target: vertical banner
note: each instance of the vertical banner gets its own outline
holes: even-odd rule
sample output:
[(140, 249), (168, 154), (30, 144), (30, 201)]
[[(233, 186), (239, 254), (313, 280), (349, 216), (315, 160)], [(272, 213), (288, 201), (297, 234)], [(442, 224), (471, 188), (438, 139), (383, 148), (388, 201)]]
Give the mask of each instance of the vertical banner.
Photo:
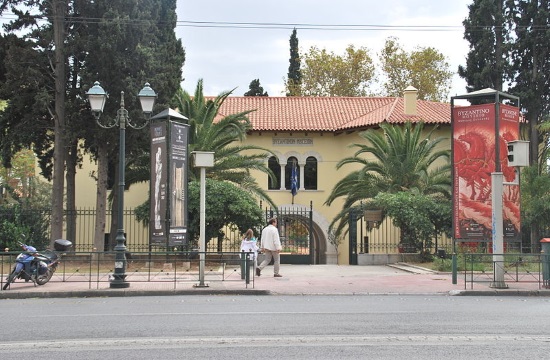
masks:
[(170, 187), (170, 207), (169, 246), (182, 246), (186, 244), (187, 240), (187, 187), (188, 145), (188, 125), (175, 122), (169, 122), (170, 130), (170, 144), (169, 148), (170, 170), (170, 177), (169, 181)]
[(167, 233), (166, 225), (167, 205), (167, 176), (168, 172), (167, 167), (167, 139), (166, 135), (167, 127), (167, 122), (155, 122), (150, 126), (151, 142), (151, 157), (150, 208), (150, 244), (155, 245), (166, 245)]
[(454, 205), (453, 212), (454, 234), (455, 238), (476, 240), (491, 239), (492, 230), (491, 185), (491, 173), (495, 171), (495, 104), (485, 104), (453, 108), (453, 175)]
[(503, 221), (504, 225), (503, 234), (504, 239), (509, 240), (519, 240), (521, 224), (520, 221), (520, 188), (519, 183), (515, 184), (508, 184), (516, 181), (516, 168), (508, 166), (507, 151), (507, 142), (519, 139), (519, 108), (513, 106), (500, 104), (500, 124), (499, 129), (500, 155), (501, 167), (504, 179), (503, 194)]
[[(496, 118), (496, 103), (464, 107), (453, 107), (452, 141), (453, 153), (453, 213), (454, 237), (458, 239), (480, 240), (487, 239), (492, 239), (492, 210), (491, 197), (492, 191), (491, 174), (497, 170), (496, 162), (497, 140), (499, 143), (499, 159), (505, 182), (514, 182), (515, 175), (514, 168), (507, 167), (507, 142), (519, 138), (519, 109), (499, 103), (498, 125)], [(519, 233), (519, 187), (514, 185), (506, 185), (504, 189), (504, 209), (503, 213), (504, 225), (504, 238), (510, 238), (517, 237)]]

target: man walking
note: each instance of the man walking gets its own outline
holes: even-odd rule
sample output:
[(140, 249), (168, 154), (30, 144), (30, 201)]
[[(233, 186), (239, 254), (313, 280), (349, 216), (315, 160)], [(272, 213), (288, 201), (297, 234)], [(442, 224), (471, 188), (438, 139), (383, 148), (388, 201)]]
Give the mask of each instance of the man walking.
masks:
[(273, 257), (274, 261), (274, 277), (283, 277), (279, 274), (280, 260), (280, 252), (282, 248), (280, 241), (279, 233), (277, 227), (277, 218), (272, 218), (268, 221), (268, 225), (262, 230), (261, 239), (261, 251), (265, 254), (265, 258), (263, 262), (256, 268), (256, 275), (259, 276), (261, 275), (261, 270), (267, 266), (270, 262)]

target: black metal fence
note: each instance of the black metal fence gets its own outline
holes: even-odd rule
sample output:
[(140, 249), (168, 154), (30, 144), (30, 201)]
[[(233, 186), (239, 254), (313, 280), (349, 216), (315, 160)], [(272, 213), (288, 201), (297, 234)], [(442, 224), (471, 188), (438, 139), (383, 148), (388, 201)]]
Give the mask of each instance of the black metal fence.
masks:
[[(169, 283), (175, 290), (179, 284), (187, 286), (191, 283), (199, 283), (200, 252), (192, 252), (135, 252), (127, 254), (126, 281), (133, 283), (151, 282), (160, 283)], [(85, 283), (88, 289), (96, 289), (111, 281), (114, 271), (115, 252), (68, 252), (63, 255), (60, 263), (50, 282)], [(208, 282), (231, 282), (242, 283), (244, 288), (254, 287), (254, 266), (253, 261), (241, 256), (241, 252), (226, 252), (213, 254), (205, 253), (204, 280)], [(0, 283), (2, 288), (15, 263), (15, 259), (19, 252), (5, 252), (0, 255)], [(25, 280), (18, 280), (11, 286), (16, 286)]]
[[(97, 213), (95, 209), (82, 208), (74, 211), (65, 211), (64, 216), (66, 227), (63, 234), (63, 238), (69, 240), (73, 243), (73, 250), (80, 252), (106, 251), (111, 250), (108, 245), (109, 233), (104, 234), (102, 248), (98, 248), (94, 244), (95, 225)], [(149, 228), (137, 220), (134, 209), (125, 209), (123, 213), (125, 235), (126, 237), (126, 246), (130, 252), (156, 251), (160, 252), (167, 251), (165, 246), (151, 248), (149, 242)], [(240, 251), (241, 235), (237, 228), (228, 226), (223, 229), (224, 237), (220, 239), (214, 238), (208, 241), (206, 252), (225, 252)], [(40, 217), (44, 223), (49, 224), (51, 215), (50, 209), (23, 209), (20, 214), (21, 217)], [(29, 235), (23, 242), (28, 242), (39, 247), (43, 247), (42, 240), (37, 244), (32, 234), (26, 234)], [(112, 218), (110, 209), (106, 215), (106, 224), (105, 229), (111, 229), (111, 222)], [(50, 227), (47, 226), (42, 237), (46, 237), (46, 244), (50, 236)], [(2, 211), (0, 208), (0, 219), (7, 219)], [(188, 248), (193, 248), (192, 243)], [(0, 239), (0, 243), (6, 239)]]
[[(535, 287), (539, 289), (545, 288), (549, 288), (549, 275), (548, 267), (550, 260), (547, 256), (536, 254), (524, 254), (520, 253), (516, 254), (509, 253), (503, 254), (471, 253), (458, 254), (458, 271), (463, 273), (464, 278), (465, 288), (473, 289), (475, 284), (489, 286), (494, 282), (496, 270), (504, 274), (504, 282), (514, 284), (514, 287), (518, 287), (531, 288)], [(504, 259), (497, 261), (494, 259)]]

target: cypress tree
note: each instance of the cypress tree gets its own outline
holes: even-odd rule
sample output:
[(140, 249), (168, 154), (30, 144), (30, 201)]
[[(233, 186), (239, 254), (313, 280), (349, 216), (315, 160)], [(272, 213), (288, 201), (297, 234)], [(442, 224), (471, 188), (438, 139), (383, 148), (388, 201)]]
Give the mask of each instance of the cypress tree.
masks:
[(491, 0), (476, 0), (469, 6), (469, 16), (463, 21), (464, 29), (464, 37), (470, 44), (470, 49), (467, 56), (466, 66), (459, 66), (458, 71), (459, 75), (466, 80), (467, 84), (466, 90), (469, 92), (486, 88), (492, 88), (499, 91), (502, 91), (505, 74), (503, 56), (503, 52), (506, 51), (508, 46), (504, 44), (505, 32), (503, 10), (503, 2)]
[(252, 80), (249, 86), (249, 91), (248, 91), (243, 95), (246, 96), (268, 96), (268, 94), (263, 88), (260, 84), (259, 78), (254, 80)]
[(290, 45), (290, 56), (288, 73), (287, 88), (287, 96), (301, 96), (301, 86), (302, 80), (301, 69), (301, 63), (300, 59), (299, 52), (297, 33), (296, 29), (294, 29), (291, 36), (289, 41)]

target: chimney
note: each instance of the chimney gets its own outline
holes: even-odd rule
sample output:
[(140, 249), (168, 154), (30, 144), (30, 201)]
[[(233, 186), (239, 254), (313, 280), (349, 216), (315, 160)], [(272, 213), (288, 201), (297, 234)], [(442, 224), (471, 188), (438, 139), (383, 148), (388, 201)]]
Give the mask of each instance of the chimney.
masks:
[(417, 115), (417, 98), (418, 90), (412, 86), (408, 86), (404, 91), (404, 113), (407, 115)]

